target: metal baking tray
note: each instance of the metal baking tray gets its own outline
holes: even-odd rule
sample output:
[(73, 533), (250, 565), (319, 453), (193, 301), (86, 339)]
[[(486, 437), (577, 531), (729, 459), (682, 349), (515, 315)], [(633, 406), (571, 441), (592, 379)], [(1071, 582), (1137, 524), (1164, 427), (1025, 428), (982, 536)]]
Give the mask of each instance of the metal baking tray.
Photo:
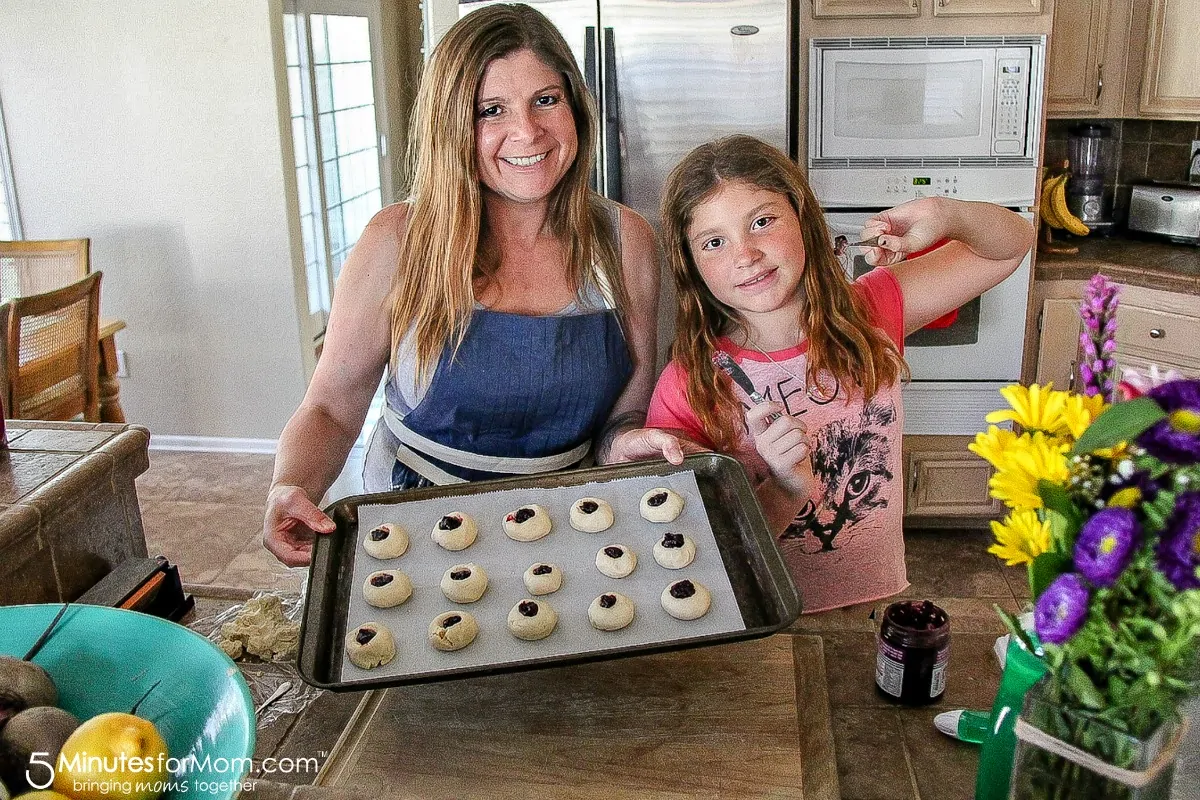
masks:
[[(303, 680), (315, 686), (342, 692), (431, 682), (587, 662), (703, 646), (768, 636), (790, 625), (800, 615), (801, 599), (741, 464), (731, 457), (710, 453), (687, 456), (679, 467), (663, 460), (606, 466), (565, 472), (348, 497), (332, 504), (324, 510), (338, 526), (334, 534), (318, 536), (313, 551), (300, 636), (298, 667)], [(458, 497), (512, 489), (566, 487), (629, 477), (662, 476), (693, 470), (706, 513), (746, 628), (719, 634), (627, 647), (618, 647), (575, 655), (565, 655), (430, 674), (380, 676), (378, 680), (344, 682), (341, 675), (347, 614), (351, 597), (358, 530), (358, 506), (401, 503), (436, 498)]]

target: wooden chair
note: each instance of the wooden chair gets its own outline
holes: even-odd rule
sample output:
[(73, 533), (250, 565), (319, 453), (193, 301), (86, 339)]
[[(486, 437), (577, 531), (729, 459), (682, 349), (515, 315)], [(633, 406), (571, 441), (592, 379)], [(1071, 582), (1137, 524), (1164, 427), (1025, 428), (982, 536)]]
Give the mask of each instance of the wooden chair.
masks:
[(3, 361), (6, 380), (5, 411), (7, 417), (14, 419), (69, 420), (81, 415), (85, 421), (99, 422), (98, 353), (98, 321), (101, 272), (96, 272), (69, 286), (33, 296), (16, 298), (4, 305), (0, 317), (3, 327)]
[(85, 238), (68, 240), (18, 241), (0, 241), (0, 303), (15, 298), (45, 293), (77, 282), (88, 274), (90, 267), (89, 260), (90, 240)]

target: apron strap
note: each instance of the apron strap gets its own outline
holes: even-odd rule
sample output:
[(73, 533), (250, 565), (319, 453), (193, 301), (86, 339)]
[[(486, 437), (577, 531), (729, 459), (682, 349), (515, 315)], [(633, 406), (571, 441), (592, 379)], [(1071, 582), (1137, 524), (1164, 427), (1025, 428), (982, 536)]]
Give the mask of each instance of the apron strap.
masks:
[[(585, 441), (571, 450), (563, 453), (534, 458), (490, 456), (452, 448), (416, 433), (404, 425), (401, 417), (385, 402), (382, 417), (386, 425), (401, 443), (397, 453), (397, 459), (435, 483), (443, 484), (447, 482), (442, 477), (453, 477), (417, 454), (424, 454), (463, 468), (491, 472), (523, 475), (560, 470), (579, 462), (590, 451), (591, 441)], [(441, 477), (435, 477), (406, 459), (419, 460), (425, 467), (433, 468)], [(463, 482), (455, 477), (454, 482)]]

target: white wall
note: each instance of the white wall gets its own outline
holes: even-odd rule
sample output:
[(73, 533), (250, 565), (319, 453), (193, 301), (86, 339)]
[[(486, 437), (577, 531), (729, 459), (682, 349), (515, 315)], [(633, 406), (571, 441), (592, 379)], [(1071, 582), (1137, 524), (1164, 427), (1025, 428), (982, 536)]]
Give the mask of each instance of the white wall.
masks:
[(117, 335), (117, 346), (127, 353), (130, 375), (121, 381), (121, 401), (129, 421), (147, 425), (153, 434), (275, 438), (302, 396), (305, 382), (289, 241), (271, 35), (273, 20), (266, 0), (3, 0), (0, 4), (0, 82), (15, 178), (26, 239), (91, 237), (93, 270), (103, 270), (101, 316), (125, 318), (129, 328)]

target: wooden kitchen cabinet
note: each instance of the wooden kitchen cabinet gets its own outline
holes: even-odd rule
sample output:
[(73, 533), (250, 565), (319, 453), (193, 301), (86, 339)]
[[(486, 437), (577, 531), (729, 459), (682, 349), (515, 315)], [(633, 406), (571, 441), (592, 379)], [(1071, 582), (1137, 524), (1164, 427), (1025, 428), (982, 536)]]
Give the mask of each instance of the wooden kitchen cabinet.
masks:
[(894, 17), (917, 17), (920, 13), (920, 0), (812, 0), (813, 18)]
[(905, 489), (905, 509), (906, 523), (937, 527), (944, 526), (967, 527), (986, 525), (987, 520), (999, 518), (1003, 512), (1003, 505), (989, 496), (988, 482), (992, 474), (992, 468), (987, 462), (967, 450), (967, 446), (974, 438), (970, 436), (938, 436), (913, 435), (904, 437)]
[(933, 0), (933, 15), (938, 16), (991, 16), (1017, 14), (1042, 14), (1042, 0)]
[(1200, 4), (1192, 0), (1056, 0), (1049, 52), (1046, 108), (1048, 117), (1127, 117), (1200, 119), (1200, 51), (1193, 41), (1200, 26)]
[(1051, 382), (1056, 389), (1073, 390), (1077, 381), (1082, 325), (1079, 315), (1079, 298), (1066, 299), (1048, 299), (1043, 302), (1039, 322), (1039, 341), (1037, 357), (1037, 369), (1035, 382), (1041, 386)]

